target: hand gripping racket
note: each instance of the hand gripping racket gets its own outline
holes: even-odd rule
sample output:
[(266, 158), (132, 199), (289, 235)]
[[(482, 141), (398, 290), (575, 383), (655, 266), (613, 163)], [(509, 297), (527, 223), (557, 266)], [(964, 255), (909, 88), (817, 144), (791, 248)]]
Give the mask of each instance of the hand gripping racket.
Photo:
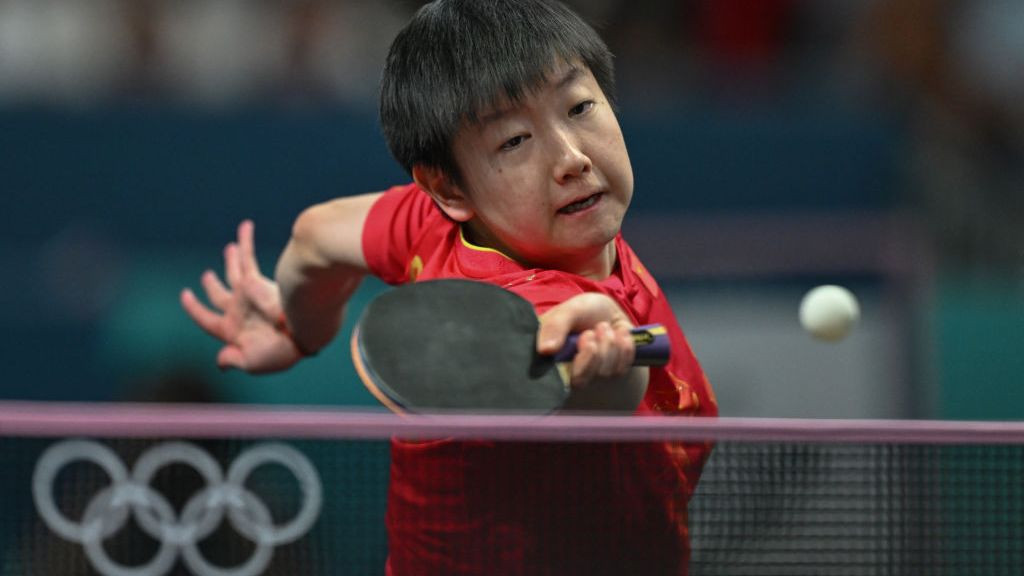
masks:
[[(466, 280), (445, 279), (403, 285), (377, 296), (364, 310), (352, 333), (351, 350), (356, 370), (369, 391), (388, 408), (396, 412), (475, 411), (549, 413), (562, 407), (569, 398), (568, 376), (563, 364), (574, 357), (578, 336), (571, 334), (561, 352), (546, 357), (536, 353), (536, 334), (540, 324), (531, 304), (516, 294), (490, 284)], [(656, 365), (668, 362), (669, 340), (663, 325), (649, 325), (633, 329), (636, 352), (635, 365)]]

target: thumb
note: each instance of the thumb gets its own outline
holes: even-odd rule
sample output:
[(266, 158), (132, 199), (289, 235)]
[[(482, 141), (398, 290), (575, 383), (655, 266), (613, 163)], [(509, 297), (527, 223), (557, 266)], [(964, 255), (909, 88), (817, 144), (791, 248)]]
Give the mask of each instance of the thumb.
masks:
[(549, 355), (554, 354), (560, 350), (564, 344), (568, 335), (572, 329), (571, 318), (565, 313), (557, 311), (553, 308), (540, 317), (540, 323), (537, 336), (537, 353), (544, 355)]
[(219, 352), (216, 361), (217, 365), (221, 370), (236, 369), (243, 369), (244, 361), (244, 356), (239, 348), (232, 345), (224, 346)]

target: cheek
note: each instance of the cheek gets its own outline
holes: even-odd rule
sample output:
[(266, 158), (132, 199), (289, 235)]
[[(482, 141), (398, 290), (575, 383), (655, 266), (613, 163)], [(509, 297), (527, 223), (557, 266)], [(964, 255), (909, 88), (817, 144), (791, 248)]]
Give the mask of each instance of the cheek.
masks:
[(633, 178), (633, 172), (628, 152), (623, 138), (620, 132), (616, 141), (617, 146), (616, 151), (618, 159), (618, 165), (624, 179), (630, 190), (632, 190)]
[(626, 148), (626, 142), (621, 131), (614, 140), (615, 144), (613, 149), (618, 160), (617, 165), (622, 172), (624, 177), (630, 184), (630, 188), (632, 191), (633, 177), (633, 165), (630, 161), (630, 155)]
[(528, 190), (521, 178), (507, 177), (513, 172), (504, 172), (498, 171), (485, 183), (487, 192), (481, 197), (477, 196), (477, 206), (486, 213), (486, 218), (494, 226), (513, 231), (537, 220), (537, 214), (543, 204), (540, 199), (529, 194)]
[(603, 149), (608, 157), (620, 158), (626, 158), (626, 148), (623, 134), (617, 124), (612, 124), (606, 127), (605, 136), (603, 140)]
[(605, 162), (609, 170), (614, 172), (609, 176), (618, 180), (631, 189), (633, 181), (633, 174), (630, 160), (625, 145), (623, 138), (619, 135), (609, 137), (603, 149)]

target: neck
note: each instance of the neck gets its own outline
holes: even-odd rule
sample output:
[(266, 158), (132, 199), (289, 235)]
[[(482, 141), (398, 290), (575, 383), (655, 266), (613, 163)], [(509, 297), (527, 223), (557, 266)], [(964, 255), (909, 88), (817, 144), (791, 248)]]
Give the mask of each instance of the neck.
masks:
[(501, 243), (495, 241), (486, 234), (482, 234), (471, 225), (464, 225), (460, 227), (463, 240), (476, 247), (491, 249), (527, 268), (536, 268), (557, 270), (574, 274), (594, 280), (603, 280), (612, 274), (618, 261), (618, 256), (614, 238), (603, 246), (586, 254), (574, 254), (568, 253), (547, 255), (543, 258), (533, 258), (520, 254)]
[(578, 261), (564, 260), (560, 264), (557, 269), (594, 280), (603, 280), (612, 274), (617, 263), (618, 257), (614, 239), (605, 245), (595, 254), (588, 257), (582, 257)]

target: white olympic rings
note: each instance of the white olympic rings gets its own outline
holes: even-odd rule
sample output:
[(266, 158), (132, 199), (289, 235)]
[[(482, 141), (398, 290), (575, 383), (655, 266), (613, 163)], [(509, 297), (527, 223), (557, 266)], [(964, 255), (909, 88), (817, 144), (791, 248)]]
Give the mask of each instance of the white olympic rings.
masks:
[[(48, 527), (60, 537), (83, 545), (86, 556), (97, 572), (104, 576), (162, 576), (172, 569), (179, 552), (189, 570), (196, 576), (255, 576), (263, 572), (270, 563), (274, 547), (297, 540), (308, 531), (319, 515), (322, 502), (322, 487), (315, 468), (303, 454), (288, 445), (277, 443), (259, 444), (244, 451), (232, 463), (225, 476), (217, 462), (203, 449), (187, 442), (167, 442), (149, 448), (140, 456), (131, 472), (111, 449), (96, 442), (84, 440), (67, 440), (47, 448), (37, 463), (33, 475), (33, 496), (38, 512)], [(296, 515), (284, 524), (276, 525), (265, 503), (245, 487), (245, 482), (254, 469), (267, 464), (279, 464), (288, 469), (298, 482), (303, 501)], [(89, 461), (103, 469), (112, 483), (96, 493), (88, 503), (79, 523), (68, 519), (59, 509), (54, 497), (54, 481), (62, 468), (74, 461)], [(226, 514), (233, 529), (256, 545), (252, 556), (243, 564), (228, 569), (213, 565), (203, 555), (197, 545), (221, 525)], [(159, 542), (159, 549), (151, 560), (141, 566), (126, 566), (110, 558), (102, 543), (125, 526), (130, 513), (141, 529)], [(149, 483), (159, 470), (173, 463), (195, 468), (206, 484), (185, 503), (179, 516), (166, 497), (152, 488)]]

